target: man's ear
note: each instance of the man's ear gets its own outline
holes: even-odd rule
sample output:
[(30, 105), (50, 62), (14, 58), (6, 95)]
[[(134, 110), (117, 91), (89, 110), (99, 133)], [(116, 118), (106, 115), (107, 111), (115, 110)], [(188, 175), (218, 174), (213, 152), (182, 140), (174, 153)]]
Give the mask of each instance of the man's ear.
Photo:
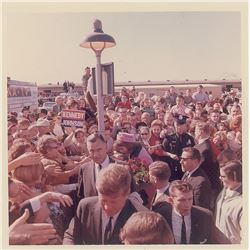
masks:
[(173, 198), (170, 194), (168, 197), (168, 201), (167, 202), (171, 204), (173, 204)]

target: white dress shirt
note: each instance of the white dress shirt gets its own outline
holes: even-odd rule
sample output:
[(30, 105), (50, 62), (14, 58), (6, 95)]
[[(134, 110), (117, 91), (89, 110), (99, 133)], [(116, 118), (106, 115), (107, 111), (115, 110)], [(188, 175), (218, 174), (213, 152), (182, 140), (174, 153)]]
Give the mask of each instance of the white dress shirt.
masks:
[[(182, 214), (181, 216), (179, 212), (177, 212), (175, 208), (173, 208), (172, 215), (172, 224), (173, 232), (176, 244), (180, 244), (181, 243), (181, 239), (182, 223)], [(186, 234), (187, 244), (191, 243), (190, 242), (191, 230), (191, 214), (184, 216), (185, 225), (186, 227)]]
[[(107, 224), (108, 226), (109, 220), (110, 217), (106, 215), (106, 214), (103, 210), (102, 212), (102, 241), (104, 244), (104, 235)], [(120, 209), (120, 211), (113, 216), (112, 215), (111, 228), (111, 236), (114, 229), (115, 224), (119, 215), (121, 211)]]
[(99, 169), (99, 165), (103, 166), (102, 167), (102, 169), (108, 167), (109, 163), (110, 165), (110, 160), (108, 156), (107, 155), (105, 159), (101, 164), (95, 163), (95, 176), (98, 176), (98, 174), (100, 170)]

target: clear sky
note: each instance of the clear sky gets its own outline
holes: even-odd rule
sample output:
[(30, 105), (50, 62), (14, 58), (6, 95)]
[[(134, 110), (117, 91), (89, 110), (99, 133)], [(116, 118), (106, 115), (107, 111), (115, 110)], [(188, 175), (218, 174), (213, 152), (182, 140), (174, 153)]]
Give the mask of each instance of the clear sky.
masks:
[(67, 81), (81, 82), (83, 70), (86, 66), (94, 67), (96, 62), (94, 52), (79, 46), (84, 37), (92, 32), (93, 22), (96, 17), (102, 21), (104, 32), (113, 36), (117, 43), (115, 47), (104, 50), (102, 54), (102, 63), (114, 62), (115, 72), (115, 81), (172, 80), (197, 79), (241, 79), (241, 21), (239, 12), (203, 12), (178, 12), (121, 12), (117, 13), (87, 12), (62, 12), (37, 13), (28, 12), (4, 12), (3, 39), (4, 59), (3, 63), (8, 76), (16, 80), (35, 82), (42, 84)]

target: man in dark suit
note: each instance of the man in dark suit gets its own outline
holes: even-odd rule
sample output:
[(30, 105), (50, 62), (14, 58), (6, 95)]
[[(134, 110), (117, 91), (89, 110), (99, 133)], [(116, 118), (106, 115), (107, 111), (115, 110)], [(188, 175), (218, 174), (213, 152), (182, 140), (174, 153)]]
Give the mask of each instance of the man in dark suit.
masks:
[(201, 159), (200, 168), (204, 170), (208, 177), (211, 183), (212, 193), (214, 203), (218, 195), (222, 188), (221, 182), (219, 178), (219, 165), (217, 159), (217, 153), (216, 148), (212, 141), (210, 139), (210, 135), (211, 129), (209, 124), (201, 122), (196, 125), (195, 130), (195, 136), (199, 144), (195, 145), (195, 148), (198, 149), (201, 155)]
[(193, 199), (194, 197), (193, 203), (194, 205), (202, 207), (209, 209), (211, 209), (211, 205), (212, 199), (211, 195), (212, 191), (211, 188), (211, 184), (206, 174), (203, 169), (200, 168), (200, 162), (201, 158), (199, 150), (196, 149), (192, 147), (188, 147), (183, 149), (183, 152), (181, 156), (181, 164), (182, 170), (184, 173), (184, 177), (183, 175), (182, 180), (184, 180), (192, 185), (193, 189)]
[(175, 133), (171, 135), (167, 135), (164, 139), (162, 145), (163, 149), (167, 152), (166, 155), (166, 159), (165, 161), (169, 164), (171, 171), (171, 177), (170, 181), (180, 179), (182, 178), (183, 174), (180, 163), (180, 157), (182, 153), (183, 148), (187, 147), (191, 147), (195, 145), (194, 138), (186, 132), (187, 128), (186, 124), (187, 116), (179, 115), (175, 117), (174, 128), (175, 126), (176, 133)]
[(172, 230), (176, 244), (212, 244), (218, 243), (216, 239), (215, 234), (216, 229), (213, 220), (212, 214), (209, 210), (199, 207), (192, 205), (193, 201), (193, 190), (192, 185), (182, 180), (178, 180), (171, 183), (169, 192), (170, 196), (169, 201), (170, 203), (165, 202), (165, 204), (162, 203), (160, 207), (155, 211), (158, 212), (166, 219)]
[(130, 190), (131, 176), (128, 170), (121, 165), (116, 164), (112, 164), (109, 166), (101, 170), (98, 176), (96, 184), (98, 196), (85, 198), (81, 200), (78, 206), (76, 215), (71, 221), (69, 227), (64, 236), (63, 244), (121, 244), (121, 241), (119, 237), (120, 230), (124, 225), (128, 218), (134, 213), (138, 211), (148, 210), (142, 206), (135, 207), (128, 198)]
[(157, 161), (152, 163), (151, 163), (149, 167), (149, 179), (151, 183), (152, 183), (156, 190), (152, 200), (151, 203), (151, 210), (154, 210), (155, 206), (158, 202), (165, 201), (168, 199), (170, 182), (169, 181), (171, 173), (170, 169), (168, 164), (162, 161)]

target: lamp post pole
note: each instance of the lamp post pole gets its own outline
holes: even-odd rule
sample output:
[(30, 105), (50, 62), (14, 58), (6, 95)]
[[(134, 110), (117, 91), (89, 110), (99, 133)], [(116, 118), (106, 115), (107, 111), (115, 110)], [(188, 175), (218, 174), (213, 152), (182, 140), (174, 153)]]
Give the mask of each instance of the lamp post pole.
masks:
[(102, 77), (101, 58), (101, 54), (104, 49), (104, 48), (108, 48), (112, 47), (116, 45), (116, 43), (113, 37), (109, 35), (104, 33), (102, 29), (102, 23), (100, 20), (96, 19), (94, 22), (94, 32), (88, 35), (80, 45), (82, 47), (87, 48), (91, 48), (95, 53), (97, 62), (96, 63), (96, 76), (97, 104), (97, 113), (98, 129), (99, 133), (103, 133), (105, 128), (104, 125), (104, 114), (103, 93)]
[(103, 133), (105, 129), (104, 124), (104, 113), (103, 96), (103, 92), (102, 79), (101, 60), (101, 52), (103, 51), (95, 51), (97, 61), (96, 64), (96, 77), (97, 81), (96, 81), (97, 99), (97, 113), (98, 127), (98, 131), (101, 133)]

